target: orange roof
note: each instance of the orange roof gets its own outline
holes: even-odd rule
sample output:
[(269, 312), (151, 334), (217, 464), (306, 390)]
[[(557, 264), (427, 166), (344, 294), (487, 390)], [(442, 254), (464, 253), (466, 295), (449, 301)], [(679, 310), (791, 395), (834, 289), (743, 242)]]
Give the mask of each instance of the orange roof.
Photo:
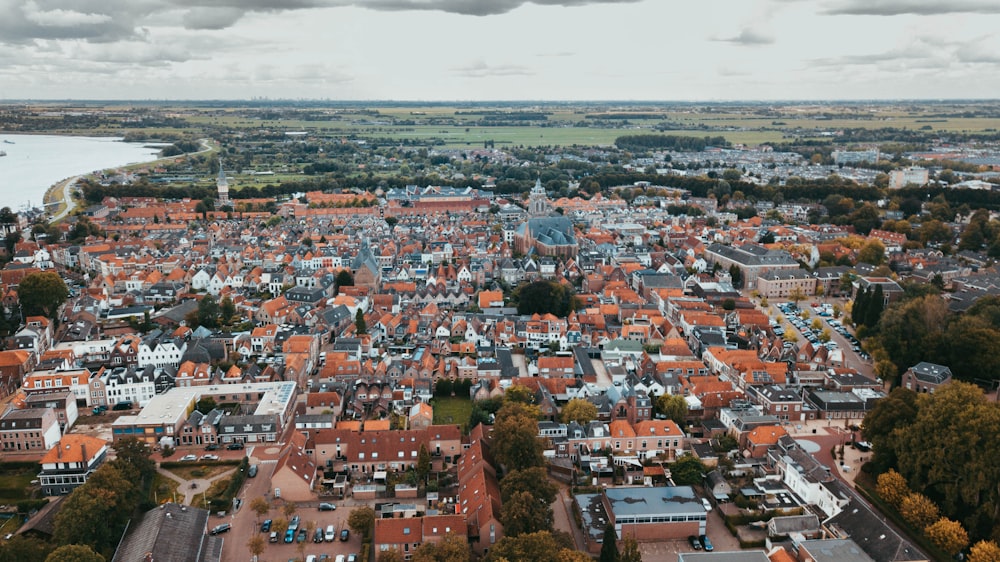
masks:
[(383, 420), (366, 420), (364, 423), (364, 431), (386, 431), (390, 430), (390, 420), (385, 419)]
[(788, 433), (783, 427), (775, 425), (768, 425), (766, 426), (760, 426), (752, 430), (747, 436), (747, 441), (756, 445), (775, 445), (779, 439)]
[(82, 463), (94, 457), (102, 448), (107, 446), (107, 442), (99, 438), (81, 434), (65, 434), (58, 443), (49, 450), (41, 460), (41, 464), (52, 463)]

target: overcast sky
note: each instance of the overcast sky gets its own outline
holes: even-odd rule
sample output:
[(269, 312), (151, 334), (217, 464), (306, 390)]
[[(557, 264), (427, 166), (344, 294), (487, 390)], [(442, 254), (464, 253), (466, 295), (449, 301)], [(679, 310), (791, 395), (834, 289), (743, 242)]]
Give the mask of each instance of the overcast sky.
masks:
[(522, 0), (0, 0), (0, 99), (247, 99), (253, 97), (353, 100), (665, 100), (967, 98), (1000, 98), (1000, 0), (537, 0), (529, 3)]

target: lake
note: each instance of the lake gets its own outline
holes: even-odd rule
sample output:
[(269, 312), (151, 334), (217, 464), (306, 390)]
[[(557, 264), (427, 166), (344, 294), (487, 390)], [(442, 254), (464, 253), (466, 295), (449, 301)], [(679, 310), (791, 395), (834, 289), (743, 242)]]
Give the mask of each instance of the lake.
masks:
[(41, 206), (45, 192), (53, 185), (69, 177), (109, 168), (155, 160), (158, 156), (159, 149), (145, 146), (146, 143), (122, 143), (120, 137), (87, 137), (40, 135), (17, 135), (0, 133), (0, 150), (8, 154), (0, 158), (0, 207), (8, 206), (16, 212), (26, 205)]

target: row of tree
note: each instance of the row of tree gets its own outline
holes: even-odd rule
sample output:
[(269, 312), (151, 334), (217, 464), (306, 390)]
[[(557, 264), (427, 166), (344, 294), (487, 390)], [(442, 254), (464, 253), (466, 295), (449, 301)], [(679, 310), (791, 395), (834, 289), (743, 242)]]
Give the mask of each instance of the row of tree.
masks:
[[(862, 428), (862, 434), (873, 446), (872, 468), (879, 474), (894, 469), (906, 483), (908, 490), (926, 496), (940, 511), (917, 522), (929, 524), (942, 516), (962, 524), (974, 539), (998, 538), (1000, 531), (1000, 464), (995, 461), (1000, 457), (1000, 404), (987, 400), (982, 390), (974, 385), (956, 381), (937, 389), (935, 393), (918, 394), (905, 388), (896, 388), (866, 416)], [(896, 502), (903, 511), (902, 499), (898, 496), (884, 496), (891, 503)]]
[(966, 312), (953, 312), (948, 309), (948, 303), (937, 294), (937, 289), (932, 285), (906, 285), (903, 298), (890, 304), (881, 314), (866, 343), (876, 361), (876, 370), (885, 378), (891, 379), (922, 360), (948, 366), (957, 379), (976, 382), (1000, 380), (1000, 297), (991, 296), (980, 298)]

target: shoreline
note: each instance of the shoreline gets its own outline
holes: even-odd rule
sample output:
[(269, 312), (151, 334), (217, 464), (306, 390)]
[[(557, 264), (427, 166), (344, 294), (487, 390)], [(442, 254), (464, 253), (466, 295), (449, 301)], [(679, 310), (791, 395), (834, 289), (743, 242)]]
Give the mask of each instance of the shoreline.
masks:
[[(60, 221), (71, 213), (77, 205), (73, 195), (73, 188), (80, 179), (91, 176), (95, 172), (88, 172), (66, 178), (55, 183), (47, 189), (43, 196), (42, 201), (43, 210), (51, 206), (55, 208), (49, 213), (52, 217), (48, 222), (53, 223)], [(177, 156), (159, 157), (148, 161), (135, 163), (103, 169), (100, 171), (127, 169), (154, 164), (161, 161), (172, 160), (182, 156), (187, 156), (206, 153), (217, 149), (208, 138), (198, 139), (203, 147), (200, 151)]]

